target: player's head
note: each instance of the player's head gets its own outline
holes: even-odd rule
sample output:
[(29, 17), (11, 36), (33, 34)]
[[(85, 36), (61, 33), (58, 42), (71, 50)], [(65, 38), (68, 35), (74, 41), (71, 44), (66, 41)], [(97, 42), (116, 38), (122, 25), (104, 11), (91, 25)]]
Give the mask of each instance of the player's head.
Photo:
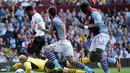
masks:
[(32, 6), (28, 6), (25, 8), (25, 12), (26, 12), (28, 16), (32, 16), (33, 14), (33, 7)]
[(57, 16), (57, 8), (54, 6), (52, 6), (48, 8), (48, 13), (50, 17), (51, 18), (55, 16), (56, 14)]
[(22, 64), (27, 60), (27, 56), (23, 55), (20, 55), (19, 58), (20, 63), (22, 63)]
[(81, 11), (85, 14), (87, 14), (89, 10), (89, 8), (90, 6), (88, 2), (82, 2), (80, 6)]

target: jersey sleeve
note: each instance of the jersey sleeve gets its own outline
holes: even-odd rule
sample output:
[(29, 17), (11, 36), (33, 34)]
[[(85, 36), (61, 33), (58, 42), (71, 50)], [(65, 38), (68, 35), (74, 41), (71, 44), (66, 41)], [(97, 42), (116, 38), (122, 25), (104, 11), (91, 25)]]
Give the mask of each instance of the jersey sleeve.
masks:
[(30, 73), (31, 69), (32, 69), (31, 64), (30, 62), (26, 62), (25, 61), (24, 66), (26, 69), (25, 73)]
[(92, 14), (92, 19), (94, 20), (94, 24), (97, 24), (102, 22), (102, 17), (100, 13), (96, 11), (95, 10)]

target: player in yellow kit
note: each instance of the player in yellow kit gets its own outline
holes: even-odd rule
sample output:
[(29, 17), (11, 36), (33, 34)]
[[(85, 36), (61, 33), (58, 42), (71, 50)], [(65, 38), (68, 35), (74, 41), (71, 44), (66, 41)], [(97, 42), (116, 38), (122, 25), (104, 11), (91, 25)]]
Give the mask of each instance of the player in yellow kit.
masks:
[(20, 55), (19, 59), (20, 63), (17, 63), (13, 65), (13, 68), (16, 69), (20, 67), (24, 66), (26, 70), (25, 72), (28, 73), (30, 73), (31, 70), (39, 72), (43, 72), (56, 73), (64, 73), (62, 72), (67, 73), (85, 73), (85, 71), (74, 69), (63, 68), (63, 70), (58, 72), (54, 72), (53, 68), (55, 68), (55, 65), (47, 59), (44, 60), (30, 57), (28, 57), (24, 55)]

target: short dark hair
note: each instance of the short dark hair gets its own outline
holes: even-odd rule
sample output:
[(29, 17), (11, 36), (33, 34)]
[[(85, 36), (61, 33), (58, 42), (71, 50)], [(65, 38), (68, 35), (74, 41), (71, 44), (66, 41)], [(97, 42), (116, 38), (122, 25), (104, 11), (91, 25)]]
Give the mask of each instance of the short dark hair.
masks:
[(25, 11), (33, 11), (33, 7), (31, 6), (27, 6), (25, 9)]
[(54, 6), (52, 6), (48, 8), (48, 12), (53, 16), (55, 16), (57, 13), (57, 8)]
[(90, 6), (88, 2), (82, 2), (80, 6), (81, 11), (86, 14), (88, 12), (89, 6)]

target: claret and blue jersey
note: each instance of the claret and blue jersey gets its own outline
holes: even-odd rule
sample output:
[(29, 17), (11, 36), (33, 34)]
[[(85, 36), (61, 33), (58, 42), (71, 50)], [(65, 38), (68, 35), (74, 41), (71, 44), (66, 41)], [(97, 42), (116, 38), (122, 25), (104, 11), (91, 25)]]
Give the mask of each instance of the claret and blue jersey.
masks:
[(99, 32), (102, 33), (107, 33), (108, 35), (108, 28), (104, 23), (103, 18), (102, 20), (102, 15), (97, 11), (93, 11), (91, 15), (92, 15), (92, 18), (94, 22), (94, 24), (98, 24), (100, 29)]
[[(53, 18), (52, 23), (53, 23), (52, 26), (53, 24), (52, 28), (57, 31), (55, 33), (57, 40), (59, 40), (63, 39), (63, 38), (66, 31), (66, 29), (65, 25), (62, 21), (58, 16), (57, 16)], [(62, 31), (64, 30), (64, 32)], [(62, 29), (63, 27), (63, 30)]]

